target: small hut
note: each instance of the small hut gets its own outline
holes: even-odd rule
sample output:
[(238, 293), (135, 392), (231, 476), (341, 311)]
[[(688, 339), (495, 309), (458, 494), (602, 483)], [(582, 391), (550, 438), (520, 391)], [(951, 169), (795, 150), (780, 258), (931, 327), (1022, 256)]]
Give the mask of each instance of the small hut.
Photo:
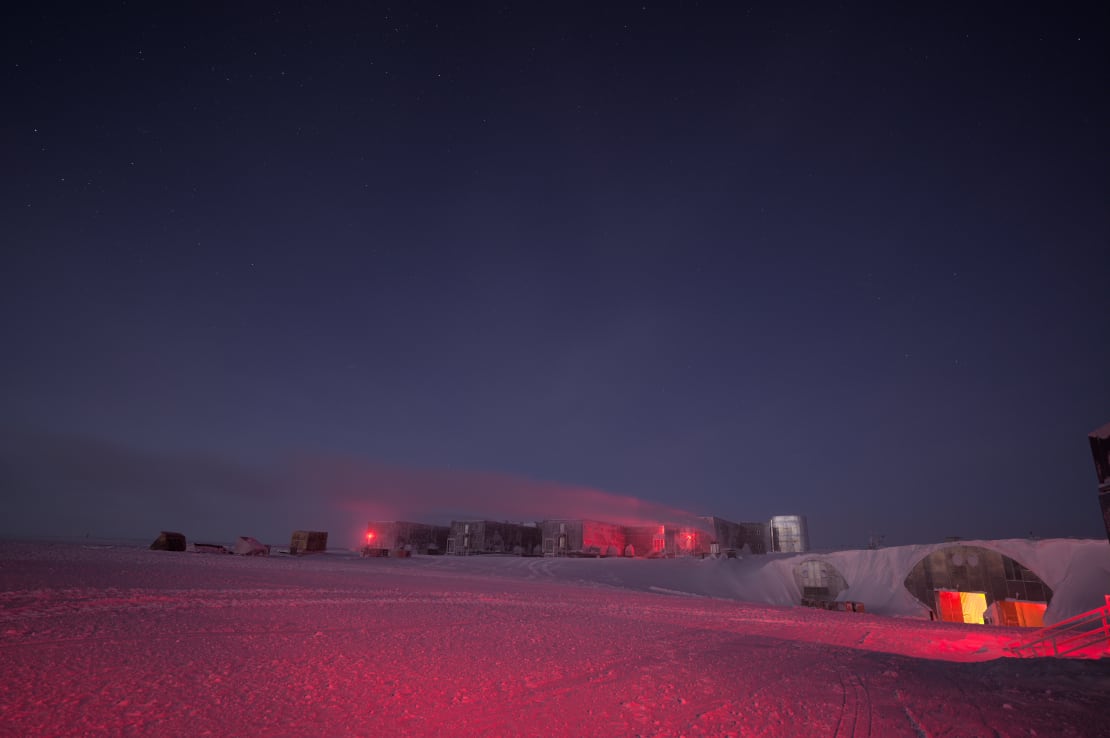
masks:
[(311, 531), (299, 530), (293, 532), (290, 545), (290, 554), (294, 555), (313, 552), (322, 552), (326, 551), (328, 534), (326, 531)]

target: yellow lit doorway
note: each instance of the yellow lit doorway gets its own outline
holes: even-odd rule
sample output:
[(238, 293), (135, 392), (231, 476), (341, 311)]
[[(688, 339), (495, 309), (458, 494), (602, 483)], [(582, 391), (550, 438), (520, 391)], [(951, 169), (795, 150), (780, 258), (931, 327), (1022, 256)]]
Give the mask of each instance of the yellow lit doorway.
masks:
[(937, 610), (941, 621), (984, 624), (984, 614), (987, 608), (986, 595), (982, 592), (966, 592), (947, 590), (936, 590)]

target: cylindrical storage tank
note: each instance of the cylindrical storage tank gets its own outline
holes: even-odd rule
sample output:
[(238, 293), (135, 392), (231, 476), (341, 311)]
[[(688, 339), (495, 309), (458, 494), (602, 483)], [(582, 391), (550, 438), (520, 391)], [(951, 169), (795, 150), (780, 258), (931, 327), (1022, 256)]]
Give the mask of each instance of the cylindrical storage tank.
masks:
[(804, 552), (809, 550), (809, 543), (808, 528), (805, 516), (797, 515), (778, 515), (771, 518), (769, 525), (770, 544), (769, 550), (773, 552)]

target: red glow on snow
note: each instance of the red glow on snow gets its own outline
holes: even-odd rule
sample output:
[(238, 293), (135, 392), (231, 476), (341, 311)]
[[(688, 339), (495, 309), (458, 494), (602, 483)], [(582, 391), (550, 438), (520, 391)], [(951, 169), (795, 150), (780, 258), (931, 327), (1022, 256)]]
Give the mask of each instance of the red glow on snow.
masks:
[(132, 734), (141, 735), (350, 735), (363, 725), (375, 735), (754, 735), (782, 738), (797, 735), (1003, 735), (1021, 728), (1040, 735), (1104, 735), (1104, 673), (1053, 659), (960, 669), (950, 662), (991, 662), (1004, 655), (1017, 630), (749, 603), (725, 597), (739, 581), (756, 588), (767, 568), (737, 559), (716, 562), (487, 557), (426, 557), (402, 567), (390, 559), (323, 555), (300, 559), (272, 556), (243, 567), (235, 557), (149, 551), (128, 546), (43, 545), (0, 541), (3, 613), (4, 721), (12, 735)]

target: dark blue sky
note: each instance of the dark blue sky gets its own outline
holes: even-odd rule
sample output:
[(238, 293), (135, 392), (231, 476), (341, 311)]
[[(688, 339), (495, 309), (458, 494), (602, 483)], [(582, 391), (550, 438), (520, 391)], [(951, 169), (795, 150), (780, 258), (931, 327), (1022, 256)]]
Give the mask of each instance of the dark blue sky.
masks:
[(608, 8), (439, 4), (296, 7), (270, 3), (234, 8), (38, 5), (8, 18), (3, 31), (1, 354), (2, 483), (10, 506), (0, 533), (149, 535), (165, 527), (216, 539), (250, 531), (279, 540), (297, 526), (356, 531), (370, 515), (442, 519), (457, 515), (607, 514), (631, 500), (740, 520), (805, 513), (815, 545), (922, 542), (957, 536), (1103, 536), (1086, 433), (1110, 419), (1110, 169), (1107, 30), (1094, 5), (1016, 12), (1010, 5), (906, 9), (832, 4), (711, 9), (692, 3), (620, 3)]

